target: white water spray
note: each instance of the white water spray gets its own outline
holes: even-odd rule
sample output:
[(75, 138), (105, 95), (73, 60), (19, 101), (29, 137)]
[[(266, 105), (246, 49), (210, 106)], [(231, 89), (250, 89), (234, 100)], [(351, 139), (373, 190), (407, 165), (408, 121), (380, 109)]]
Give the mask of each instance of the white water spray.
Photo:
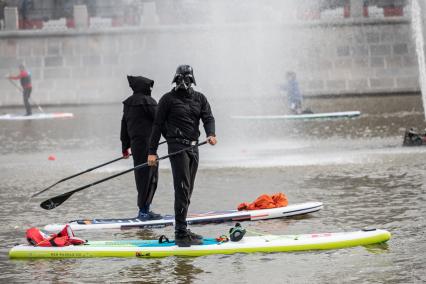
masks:
[(424, 36), (426, 24), (426, 16), (424, 19), (424, 13), (426, 13), (426, 4), (419, 2), (425, 0), (412, 0), (412, 23), (413, 33), (415, 41), (416, 51), (418, 60), (419, 70), (419, 79), (422, 96), (425, 118), (426, 120), (426, 75), (425, 40)]

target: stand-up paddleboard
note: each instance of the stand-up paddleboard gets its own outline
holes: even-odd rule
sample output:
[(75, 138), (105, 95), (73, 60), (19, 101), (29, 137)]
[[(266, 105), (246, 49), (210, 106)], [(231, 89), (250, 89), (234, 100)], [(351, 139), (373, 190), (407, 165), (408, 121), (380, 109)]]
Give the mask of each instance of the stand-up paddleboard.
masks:
[[(278, 208), (242, 211), (233, 210), (221, 211), (213, 211), (196, 214), (192, 213), (188, 214), (187, 220), (188, 224), (195, 224), (218, 223), (228, 221), (246, 221), (261, 220), (294, 216), (310, 213), (320, 210), (324, 205), (320, 202), (308, 202), (306, 203), (296, 204)], [(74, 231), (83, 230), (108, 229), (152, 228), (161, 227), (173, 225), (175, 220), (173, 215), (166, 215), (162, 220), (142, 221), (136, 218), (118, 219), (107, 219), (75, 220), (68, 223)], [(59, 232), (64, 226), (64, 224), (52, 224), (44, 226), (44, 230), (50, 232)]]
[(225, 242), (220, 242), (215, 239), (204, 239), (202, 245), (195, 245), (188, 247), (177, 247), (173, 241), (160, 243), (158, 240), (134, 240), (112, 241), (99, 241), (89, 242), (83, 245), (74, 245), (63, 247), (37, 247), (26, 245), (19, 245), (12, 248), (9, 252), (9, 258), (16, 258), (26, 259), (37, 258), (82, 258), (105, 257), (131, 257), (152, 258), (172, 256), (178, 256), (191, 257), (216, 254), (251, 253), (256, 252), (260, 253), (283, 252), (314, 250), (325, 250), (342, 248), (380, 243), (388, 241), (392, 235), (387, 231), (373, 229), (373, 230), (349, 232), (294, 235), (281, 235), (247, 236), (243, 237), (240, 241), (236, 242), (229, 241)]
[(360, 116), (361, 112), (359, 111), (348, 111), (344, 112), (340, 112), (318, 113), (309, 114), (289, 115), (248, 115), (246, 116), (240, 115), (230, 117), (236, 119), (251, 120), (298, 120), (321, 119), (327, 119), (344, 118), (348, 118)]
[(0, 115), (0, 120), (12, 120), (10, 121), (17, 120), (37, 120), (48, 119), (67, 118), (71, 118), (74, 116), (73, 113), (62, 113), (58, 112), (60, 113), (38, 113), (27, 116), (26, 115), (10, 114)]

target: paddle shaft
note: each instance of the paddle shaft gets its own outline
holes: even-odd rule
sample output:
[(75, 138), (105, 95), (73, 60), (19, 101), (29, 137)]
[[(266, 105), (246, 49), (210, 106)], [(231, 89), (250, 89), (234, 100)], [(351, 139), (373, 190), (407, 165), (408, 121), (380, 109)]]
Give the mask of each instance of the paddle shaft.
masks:
[[(8, 79), (10, 83), (16, 87), (20, 92), (23, 92), (22, 88), (18, 86), (15, 82), (10, 79)], [(28, 98), (28, 99), (36, 104), (40, 112), (44, 113), (44, 111), (41, 106), (32, 99), (30, 98)]]
[(70, 179), (74, 178), (83, 174), (89, 172), (93, 170), (101, 167), (123, 159), (123, 157), (120, 157), (115, 159), (100, 165), (86, 170), (70, 176), (62, 179), (58, 181), (50, 186), (44, 189), (43, 190), (32, 195), (31, 198), (35, 197), (45, 192), (53, 187), (58, 184)]
[[(35, 197), (45, 192), (54, 186), (65, 181), (76, 177), (94, 170), (102, 167), (120, 160), (124, 159), (124, 157), (120, 157), (115, 159), (104, 163), (94, 167), (88, 169), (70, 176), (62, 179), (58, 181), (50, 186), (44, 189), (43, 190), (32, 195), (31, 198)], [(160, 145), (166, 143), (166, 141), (163, 141), (158, 144)]]
[[(43, 209), (50, 210), (56, 208), (64, 202), (75, 193), (83, 190), (90, 187), (106, 181), (122, 175), (135, 170), (148, 166), (148, 162), (138, 165), (133, 168), (123, 171), (108, 177), (94, 182), (90, 184), (83, 186), (71, 191), (57, 196), (47, 200), (41, 203), (40, 205)], [(197, 144), (183, 149), (156, 159), (159, 161), (181, 153), (189, 150), (195, 147), (203, 145), (207, 143), (207, 140)]]

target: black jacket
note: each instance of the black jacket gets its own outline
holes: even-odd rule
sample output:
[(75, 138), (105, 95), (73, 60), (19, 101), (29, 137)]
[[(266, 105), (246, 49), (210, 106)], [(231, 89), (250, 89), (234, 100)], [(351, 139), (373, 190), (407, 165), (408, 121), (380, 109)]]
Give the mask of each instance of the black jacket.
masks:
[(149, 152), (149, 154), (156, 154), (160, 137), (163, 129), (166, 128), (165, 136), (166, 140), (170, 141), (174, 138), (181, 138), (193, 141), (198, 140), (200, 135), (199, 126), (200, 119), (202, 120), (207, 136), (215, 136), (215, 120), (212, 114), (210, 106), (206, 98), (202, 93), (195, 91), (192, 88), (187, 91), (176, 91), (173, 89), (161, 98), (158, 105), (158, 109), (153, 126)]
[(149, 138), (151, 134), (153, 121), (154, 121), (157, 103), (151, 96), (151, 88), (155, 81), (140, 76), (138, 77), (128, 76), (129, 85), (133, 89), (134, 93), (123, 102), (123, 115), (121, 123), (121, 132), (120, 136), (122, 144), (122, 148), (123, 152), (127, 149), (131, 147), (131, 144), (136, 142), (144, 144), (148, 147), (149, 143)]

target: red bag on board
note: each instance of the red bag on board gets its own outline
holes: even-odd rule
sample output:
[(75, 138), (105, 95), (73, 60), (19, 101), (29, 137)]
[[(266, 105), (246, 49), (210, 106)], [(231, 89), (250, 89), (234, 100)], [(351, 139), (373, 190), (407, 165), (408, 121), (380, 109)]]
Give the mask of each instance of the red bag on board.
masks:
[(276, 194), (270, 195), (264, 194), (260, 196), (253, 202), (249, 204), (250, 203), (242, 203), (238, 206), (238, 210), (240, 211), (245, 210), (253, 210), (266, 209), (284, 207), (288, 205), (288, 200), (284, 193), (278, 193)]

